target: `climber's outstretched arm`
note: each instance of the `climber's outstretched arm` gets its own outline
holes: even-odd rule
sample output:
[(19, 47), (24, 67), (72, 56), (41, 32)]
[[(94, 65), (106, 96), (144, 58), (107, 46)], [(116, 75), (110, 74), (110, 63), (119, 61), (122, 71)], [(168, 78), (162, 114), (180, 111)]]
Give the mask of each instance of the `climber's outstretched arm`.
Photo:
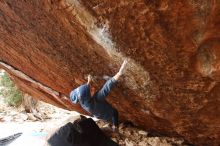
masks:
[(125, 59), (118, 73), (113, 77), (107, 81), (101, 89), (100, 91), (99, 89), (99, 91), (95, 93), (95, 98), (100, 101), (106, 100), (105, 99), (110, 92), (113, 87), (119, 79), (121, 75), (123, 75), (125, 71), (125, 67), (127, 63), (127, 59), (126, 61)]
[(126, 67), (126, 66), (128, 62), (128, 61), (129, 60), (125, 59), (118, 72), (115, 76), (112, 77), (117, 81), (118, 81), (122, 74), (123, 75), (124, 74)]
[(92, 81), (92, 76), (90, 75), (88, 75), (88, 79), (87, 84), (90, 85)]

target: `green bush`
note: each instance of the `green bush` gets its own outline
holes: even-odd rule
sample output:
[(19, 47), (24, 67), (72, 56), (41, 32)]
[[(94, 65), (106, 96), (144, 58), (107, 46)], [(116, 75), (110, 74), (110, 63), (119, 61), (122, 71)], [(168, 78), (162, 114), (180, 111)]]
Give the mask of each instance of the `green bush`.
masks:
[(13, 106), (17, 106), (21, 105), (22, 101), (23, 94), (22, 93), (15, 85), (13, 81), (9, 78), (9, 75), (5, 73), (2, 77), (2, 79), (0, 81), (0, 86), (2, 86), (3, 87), (0, 92), (0, 96), (1, 94), (5, 99), (5, 101), (8, 105)]

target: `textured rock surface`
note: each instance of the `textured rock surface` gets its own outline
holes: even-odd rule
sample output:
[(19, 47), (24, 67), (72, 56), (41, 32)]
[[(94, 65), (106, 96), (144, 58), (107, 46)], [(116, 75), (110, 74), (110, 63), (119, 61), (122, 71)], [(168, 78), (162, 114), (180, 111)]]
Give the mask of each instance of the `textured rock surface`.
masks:
[[(114, 90), (108, 99), (119, 111), (121, 120), (128, 120), (141, 127), (174, 136), (181, 136), (190, 142), (200, 145), (218, 145), (220, 141), (220, 83), (220, 6), (220, 2), (216, 0), (188, 0), (184, 1), (158, 0), (89, 0), (27, 0), (1, 0), (0, 5), (0, 60), (6, 64), (1, 63), (0, 66), (8, 71), (23, 90), (36, 97), (60, 107), (85, 112), (77, 105), (71, 105), (66, 97), (72, 89), (85, 81), (85, 75), (91, 73), (97, 76), (112, 75), (116, 72), (120, 64), (125, 57), (131, 59), (127, 74)], [(97, 89), (103, 84), (103, 80), (98, 80), (95, 85)]]

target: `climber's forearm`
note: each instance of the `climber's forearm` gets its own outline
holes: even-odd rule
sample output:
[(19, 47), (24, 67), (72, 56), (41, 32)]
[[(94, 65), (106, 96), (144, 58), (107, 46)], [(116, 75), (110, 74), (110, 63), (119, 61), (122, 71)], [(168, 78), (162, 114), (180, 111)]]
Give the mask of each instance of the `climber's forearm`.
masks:
[(119, 72), (112, 77), (117, 81), (118, 81), (121, 75)]
[(88, 78), (87, 85), (90, 85), (92, 81), (92, 76), (90, 75), (88, 75)]
[(128, 62), (127, 59), (125, 59), (119, 70), (115, 75), (115, 76), (112, 77), (117, 81), (119, 80), (120, 76), (124, 74), (127, 63)]

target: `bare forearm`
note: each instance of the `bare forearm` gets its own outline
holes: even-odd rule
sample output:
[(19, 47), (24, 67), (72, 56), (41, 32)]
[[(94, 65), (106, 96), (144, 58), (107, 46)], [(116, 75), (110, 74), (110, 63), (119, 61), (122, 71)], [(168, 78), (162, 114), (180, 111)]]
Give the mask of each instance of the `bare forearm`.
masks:
[(124, 61), (119, 70), (115, 75), (115, 76), (112, 77), (117, 81), (118, 81), (122, 74), (123, 75), (124, 74), (126, 67), (127, 63), (128, 63), (127, 59), (125, 60)]
[(90, 75), (88, 75), (88, 78), (87, 85), (90, 85), (92, 81), (92, 76)]
[(113, 78), (117, 81), (118, 81), (121, 75), (121, 74), (118, 73), (113, 76)]

